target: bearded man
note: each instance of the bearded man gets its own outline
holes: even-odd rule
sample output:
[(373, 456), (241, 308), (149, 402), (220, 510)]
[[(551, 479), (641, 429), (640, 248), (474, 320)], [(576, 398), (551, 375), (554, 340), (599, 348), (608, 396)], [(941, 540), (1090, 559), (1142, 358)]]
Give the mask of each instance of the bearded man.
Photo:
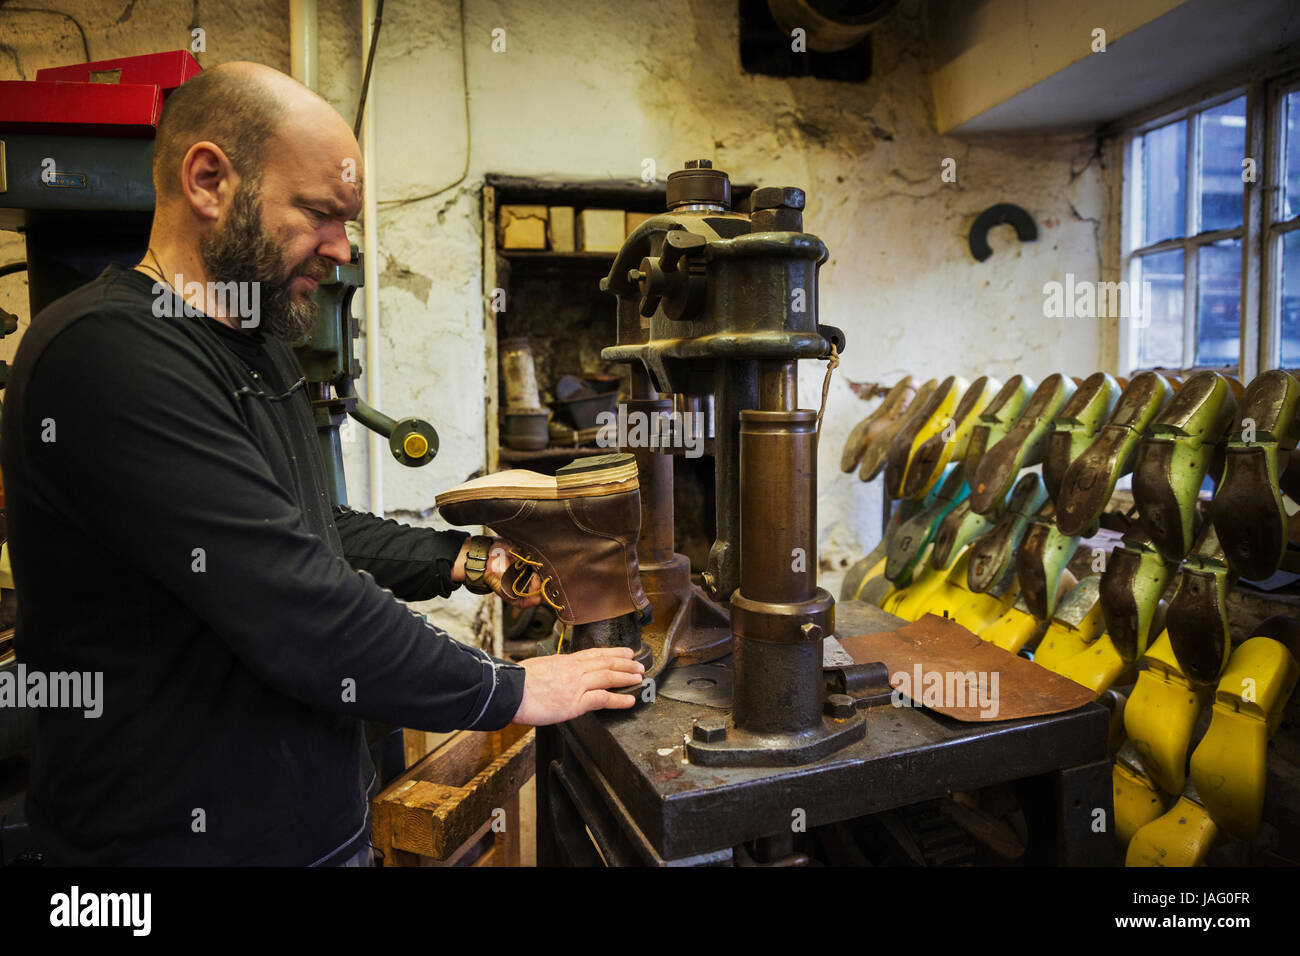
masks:
[[(361, 210), (363, 164), (352, 132), (325, 101), (284, 75), (261, 65), (234, 62), (200, 74), (170, 95), (158, 127), (153, 170), (156, 210), (147, 252), (135, 268), (115, 267), (35, 316), (18, 349), (6, 396), (0, 454), (6, 487), (10, 554), (19, 597), (16, 649), (28, 672), (102, 674), (100, 714), (52, 707), (39, 711), (27, 813), (34, 840), (50, 862), (70, 864), (365, 864), (369, 859), (368, 803), (375, 776), (362, 733), (363, 720), (437, 731), (558, 722), (601, 707), (631, 707), (635, 698), (609, 689), (639, 684), (643, 669), (626, 649), (598, 649), (514, 665), (455, 642), (397, 601), (445, 597), (466, 578), (467, 534), (412, 527), (333, 506), (306, 389), (290, 346), (314, 321), (313, 291), (331, 265), (351, 259), (345, 224)], [(497, 589), (507, 568), (506, 548), (495, 546), (483, 580)]]

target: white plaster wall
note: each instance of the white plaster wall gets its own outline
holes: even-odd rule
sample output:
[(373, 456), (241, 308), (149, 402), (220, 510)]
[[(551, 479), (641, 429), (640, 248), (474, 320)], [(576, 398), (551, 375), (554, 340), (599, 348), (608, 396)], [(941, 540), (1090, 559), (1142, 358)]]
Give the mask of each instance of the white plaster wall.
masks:
[[(1043, 319), (1043, 283), (1072, 272), (1080, 279), (1097, 279), (1107, 179), (1091, 143), (1044, 139), (966, 143), (936, 135), (918, 1), (907, 0), (876, 36), (874, 78), (864, 85), (745, 75), (739, 68), (736, 4), (722, 0), (617, 0), (601, 3), (542, 0), (465, 0), (470, 146), (467, 176), (455, 186), (467, 161), (458, 5), (387, 0), (371, 103), (380, 131), (373, 185), (379, 192), (383, 406), (393, 416), (416, 414), (433, 420), (443, 440), (439, 458), (422, 470), (385, 463), (385, 507), (407, 520), (436, 523), (430, 512), (436, 491), (465, 479), (484, 463), (484, 353), (479, 189), (486, 172), (579, 179), (639, 177), (644, 158), (655, 159), (661, 177), (689, 158), (706, 157), (744, 182), (803, 186), (809, 193), (804, 227), (827, 241), (832, 257), (822, 271), (820, 321), (844, 328), (849, 345), (830, 390), (820, 454), (819, 532), (824, 585), (835, 591), (842, 568), (874, 546), (879, 534), (880, 490), (837, 472), (838, 454), (849, 429), (872, 408), (855, 396), (846, 381), (892, 383), (905, 371), (920, 376), (1090, 373), (1102, 362), (1100, 322)], [(94, 59), (185, 46), (193, 13), (163, 0), (84, 0), (82, 13)], [(198, 21), (209, 33), (204, 66), (243, 57), (288, 70), (287, 4), (199, 3)], [(351, 121), (359, 84), (358, 4), (321, 0), (321, 92)], [(57, 18), (0, 14), (0, 78), (13, 78), (77, 56)], [(994, 231), (992, 259), (976, 264), (965, 247), (970, 221), (988, 205), (1005, 201), (1025, 206), (1041, 226), (1039, 242), (1019, 245), (1008, 226)], [(463, 592), (431, 616), (458, 636), (471, 637), (477, 600)], [(358, 506), (367, 501), (365, 443), (346, 446), (350, 495)], [(801, 404), (817, 407), (824, 365), (808, 362), (801, 371)], [(0, 280), (0, 304), (15, 309), (14, 280)], [(940, 181), (941, 161), (956, 159), (957, 183)], [(506, 52), (491, 50), (494, 28), (505, 29)]]

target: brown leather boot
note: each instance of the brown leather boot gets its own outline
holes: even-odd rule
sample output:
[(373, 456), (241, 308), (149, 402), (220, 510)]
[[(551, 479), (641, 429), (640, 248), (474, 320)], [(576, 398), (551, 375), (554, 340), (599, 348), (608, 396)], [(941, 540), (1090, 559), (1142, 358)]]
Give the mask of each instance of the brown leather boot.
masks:
[(641, 585), (636, 549), (640, 525), (640, 501), (636, 462), (631, 454), (610, 454), (576, 461), (558, 470), (555, 477), (524, 470), (507, 470), (471, 480), (438, 495), (435, 502), (444, 519), (456, 526), (483, 524), (515, 545), (517, 580), (528, 581), (530, 569), (542, 580), (542, 594), (564, 624), (571, 626), (616, 618), (646, 608), (649, 603)]

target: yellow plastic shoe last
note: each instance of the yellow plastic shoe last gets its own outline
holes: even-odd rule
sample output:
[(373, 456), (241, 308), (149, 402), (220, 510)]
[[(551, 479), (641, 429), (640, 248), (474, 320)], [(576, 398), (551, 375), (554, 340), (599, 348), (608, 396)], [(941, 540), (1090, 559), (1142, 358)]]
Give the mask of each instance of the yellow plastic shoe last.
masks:
[(960, 624), (975, 633), (987, 628), (1013, 606), (1019, 593), (1017, 585), (1000, 597), (989, 593), (979, 594), (971, 593), (966, 603), (950, 615)]
[(943, 469), (939, 468), (930, 476), (921, 489), (914, 489), (912, 494), (905, 494), (907, 487), (907, 475), (917, 454), (918, 449), (930, 438), (942, 432), (951, 422), (951, 417), (962, 395), (968, 390), (970, 383), (962, 376), (953, 376), (953, 384), (935, 406), (933, 412), (920, 426), (914, 434), (907, 453), (907, 463), (897, 489), (889, 488), (890, 493), (899, 497), (918, 498), (931, 490), (942, 477)]
[(1097, 640), (1080, 652), (1059, 662), (1052, 668), (1055, 672), (1101, 694), (1114, 683), (1127, 683), (1136, 670), (1136, 664), (1125, 661), (1108, 635), (1103, 634)]
[[(936, 571), (939, 584), (928, 592), (924, 604), (924, 609), (918, 613), (916, 619), (929, 612), (943, 617), (943, 609), (963, 600), (969, 592), (954, 582), (959, 581), (963, 585), (966, 579), (954, 577), (958, 571), (964, 576), (969, 562), (969, 550), (965, 550), (947, 571)], [(932, 569), (927, 565), (927, 571)]]
[(1062, 662), (1084, 651), (1101, 636), (1104, 630), (1104, 615), (1099, 596), (1099, 577), (1092, 576), (1081, 579), (1060, 602), (1051, 622), (1034, 652), (1034, 661), (1053, 671)]
[(917, 498), (927, 493), (938, 483), (949, 461), (964, 461), (971, 433), (978, 420), (979, 414), (1001, 388), (1001, 381), (982, 375), (965, 388), (952, 410), (939, 422), (940, 428), (925, 439), (914, 445), (908, 465), (903, 494), (905, 498)]
[(945, 613), (964, 627), (977, 634), (989, 627), (1013, 607), (1020, 594), (1019, 584), (1012, 568), (1000, 582), (981, 594), (969, 590), (967, 567), (969, 560), (969, 550), (952, 568), (942, 589), (937, 590), (927, 603), (926, 612), (941, 616)]
[(1047, 627), (1046, 623), (1038, 620), (1029, 611), (1022, 599), (1017, 599), (1016, 603), (992, 624), (978, 632), (981, 638), (1011, 653), (1015, 654), (1041, 636)]
[(1166, 810), (1165, 801), (1156, 784), (1145, 771), (1137, 755), (1130, 746), (1124, 746), (1118, 754), (1112, 771), (1115, 836), (1119, 847), (1124, 850), (1139, 830), (1162, 815)]
[[(864, 593), (869, 582), (883, 575), (886, 559), (882, 546), (861, 562), (855, 564), (846, 576), (844, 585), (841, 591), (840, 600), (862, 600)], [(878, 553), (879, 557), (873, 563), (870, 559)], [(857, 580), (852, 580), (855, 575)]]
[(943, 586), (947, 572), (935, 569), (927, 562), (913, 577), (911, 584), (904, 588), (895, 588), (881, 603), (882, 610), (908, 621), (918, 620), (925, 612), (924, 608), (934, 592)]
[(1186, 780), (1187, 753), (1198, 715), (1209, 699), (1210, 687), (1190, 681), (1179, 669), (1167, 632), (1162, 632), (1139, 663), (1138, 677), (1125, 709), (1125, 728), (1149, 775), (1167, 793), (1182, 793)]
[(1108, 735), (1108, 752), (1113, 755), (1128, 741), (1123, 722), (1123, 714), (1127, 701), (1127, 693), (1113, 686), (1099, 696), (1099, 702), (1108, 709), (1110, 716)]
[(908, 589), (891, 587), (879, 602), (880, 609), (892, 614), (900, 602), (906, 597)]
[(1125, 862), (1129, 867), (1189, 867), (1202, 865), (1218, 832), (1218, 828), (1205, 808), (1199, 803), (1193, 790), (1183, 794), (1169, 811), (1139, 829), (1129, 844)]
[[(1085, 651), (1089, 645), (1086, 634), (1078, 629), (1062, 626), (1054, 621), (1047, 629), (1034, 654), (1034, 661), (1054, 671), (1063, 662)], [(1099, 610), (1096, 615), (1100, 618)]]
[(1264, 800), (1267, 745), (1280, 720), (1284, 706), (1296, 684), (1300, 668), (1290, 651), (1283, 644), (1265, 637), (1253, 637), (1242, 644), (1233, 652), (1215, 693), (1210, 726), (1190, 758), (1191, 780), (1216, 824), (1232, 835), (1251, 840), (1258, 832)]
[[(951, 596), (959, 599), (944, 609), (936, 609), (935, 602), (931, 601), (930, 614), (943, 614), (944, 610), (948, 611), (948, 616), (973, 633), (978, 633), (1010, 611), (1021, 594), (1021, 585), (1012, 571), (1008, 583), (996, 585), (982, 593), (976, 593), (965, 587), (956, 587), (956, 593)], [(963, 575), (962, 584), (966, 585), (966, 579)]]

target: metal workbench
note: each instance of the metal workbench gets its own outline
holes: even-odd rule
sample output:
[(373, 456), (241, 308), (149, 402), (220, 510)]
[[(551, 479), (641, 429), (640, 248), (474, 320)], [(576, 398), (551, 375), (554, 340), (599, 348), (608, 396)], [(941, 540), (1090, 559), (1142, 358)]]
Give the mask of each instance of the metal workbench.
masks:
[[(700, 766), (685, 760), (684, 744), (695, 718), (725, 712), (659, 695), (631, 710), (597, 712), (558, 726), (538, 729), (538, 862), (545, 865), (732, 865), (740, 845), (841, 821), (1005, 782), (1024, 781), (1036, 804), (1025, 808), (1031, 834), (1029, 862), (1087, 865), (1113, 865), (1111, 773), (1107, 749), (1109, 711), (1095, 702), (1062, 714), (1012, 721), (967, 724), (924, 709), (881, 704), (866, 709), (866, 738), (821, 761), (794, 767), (744, 768)], [(904, 622), (868, 604), (854, 601), (837, 605), (837, 632), (846, 636), (900, 627)]]

